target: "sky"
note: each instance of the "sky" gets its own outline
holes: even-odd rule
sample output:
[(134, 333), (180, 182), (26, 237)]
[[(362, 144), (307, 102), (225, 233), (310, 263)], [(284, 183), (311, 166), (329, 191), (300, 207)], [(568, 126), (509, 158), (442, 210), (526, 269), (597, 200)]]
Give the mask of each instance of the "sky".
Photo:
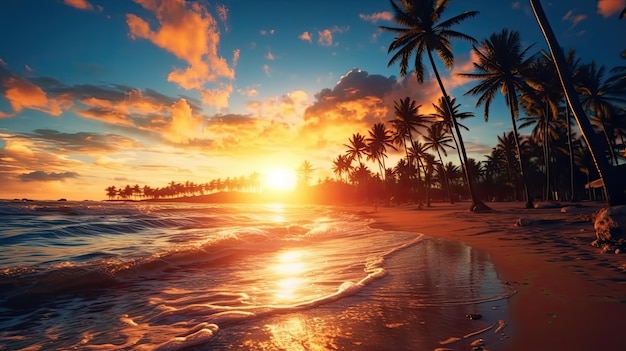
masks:
[[(0, 199), (28, 198), (42, 200), (106, 200), (106, 187), (138, 184), (158, 188), (173, 182), (206, 183), (213, 179), (273, 173), (278, 169), (296, 169), (306, 160), (314, 167), (314, 180), (332, 177), (332, 160), (345, 152), (349, 137), (356, 133), (365, 134), (376, 123), (392, 120), (394, 102), (408, 96), (417, 101), (422, 113), (431, 113), (440, 93), (429, 68), (426, 81), (419, 86), (414, 75), (400, 76), (399, 65), (387, 66), (391, 56), (387, 51), (394, 34), (381, 31), (378, 26), (394, 26), (389, 0), (341, 1), (160, 0), (47, 0), (35, 1), (3, 0), (0, 4), (0, 110)], [(584, 63), (593, 60), (609, 68), (625, 64), (618, 54), (626, 48), (626, 20), (617, 19), (626, 0), (576, 0), (541, 2), (562, 48), (574, 48)], [(469, 156), (481, 161), (497, 143), (497, 136), (512, 129), (502, 96), (495, 98), (487, 123), (474, 97), (464, 95), (475, 83), (456, 74), (472, 71), (471, 44), (453, 41), (455, 64), (451, 71), (439, 68), (449, 92), (461, 105), (460, 111), (475, 112), (475, 117), (462, 122), (471, 129), (463, 134)], [(532, 45), (531, 53), (547, 48), (528, 1), (451, 1), (443, 19), (471, 10), (481, 12), (455, 28), (479, 41), (504, 28), (519, 31), (524, 45)], [(402, 153), (391, 154), (386, 164), (393, 166)]]

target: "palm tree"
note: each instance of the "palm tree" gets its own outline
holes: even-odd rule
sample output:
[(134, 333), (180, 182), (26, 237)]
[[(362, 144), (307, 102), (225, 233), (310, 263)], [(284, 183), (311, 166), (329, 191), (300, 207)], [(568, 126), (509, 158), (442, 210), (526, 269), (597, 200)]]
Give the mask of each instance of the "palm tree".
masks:
[(333, 172), (338, 175), (338, 177), (341, 181), (345, 181), (344, 180), (342, 176), (344, 174), (348, 175), (352, 166), (351, 165), (352, 160), (349, 156), (339, 154), (337, 158), (333, 160)]
[[(444, 97), (449, 101), (445, 88), (435, 64), (432, 51), (435, 51), (447, 69), (452, 69), (454, 62), (454, 56), (451, 49), (450, 39), (459, 39), (471, 42), (477, 41), (472, 37), (452, 29), (456, 25), (477, 15), (479, 11), (467, 11), (446, 20), (441, 21), (441, 16), (449, 4), (451, 0), (400, 0), (400, 6), (394, 0), (390, 0), (396, 23), (401, 27), (394, 27), (380, 26), (382, 30), (390, 31), (397, 35), (388, 48), (388, 53), (396, 51), (388, 63), (388, 67), (400, 61), (400, 73), (403, 77), (408, 74), (409, 62), (414, 52), (413, 69), (418, 83), (423, 83), (425, 75), (425, 68), (422, 62), (422, 56), (426, 53), (435, 77)], [(474, 190), (473, 181), (465, 170), (465, 175), (469, 188), (472, 201), (471, 211), (484, 211), (491, 209), (479, 200)], [(452, 120), (463, 158), (464, 164), (467, 157), (462, 137), (456, 119)], [(446, 107), (451, 111), (450, 105)]]
[(550, 172), (551, 150), (551, 142), (557, 140), (559, 136), (558, 131), (560, 126), (558, 117), (559, 115), (559, 103), (562, 99), (563, 94), (557, 74), (552, 61), (545, 54), (540, 56), (530, 64), (526, 81), (530, 88), (523, 92), (520, 98), (520, 103), (528, 116), (520, 118), (520, 129), (534, 125), (535, 127), (531, 133), (531, 137), (534, 142), (542, 146), (543, 154), (545, 177), (546, 181), (544, 199), (549, 200), (551, 195), (551, 176)]
[(461, 73), (462, 76), (480, 80), (478, 84), (465, 94), (479, 95), (477, 106), (484, 105), (484, 119), (488, 121), (490, 105), (499, 89), (505, 97), (506, 103), (509, 109), (518, 152), (521, 176), (523, 180), (526, 200), (526, 208), (534, 208), (533, 202), (531, 198), (519, 141), (519, 134), (517, 129), (516, 120), (519, 114), (519, 107), (518, 92), (527, 89), (527, 85), (524, 79), (532, 58), (525, 57), (531, 46), (522, 50), (519, 32), (504, 29), (499, 33), (494, 33), (489, 38), (482, 41), (480, 48), (473, 46), (473, 51), (478, 55), (478, 62), (474, 62), (474, 73)]
[[(432, 104), (435, 109), (435, 113), (432, 114), (433, 117), (444, 124), (444, 132), (449, 133), (454, 141), (462, 168), (466, 166), (465, 165), (459, 143), (453, 132), (453, 118), (454, 120), (469, 118), (475, 115), (471, 112), (459, 112), (458, 110), (461, 105), (456, 103), (456, 99), (452, 98), (450, 101), (446, 102), (443, 96), (437, 100), (438, 104)], [(469, 131), (469, 128), (462, 124), (457, 122), (459, 127)], [(471, 173), (469, 171), (470, 178), (477, 180), (475, 177), (471, 177)], [(450, 109), (447, 108), (448, 105)]]
[(581, 105), (570, 77), (565, 59), (552, 29), (539, 0), (530, 0), (536, 19), (543, 33), (554, 61), (566, 98), (580, 129), (584, 139), (590, 150), (594, 163), (599, 175), (603, 182), (604, 195), (608, 206), (612, 206), (626, 204), (626, 193), (614, 174), (611, 171), (611, 167), (603, 153), (603, 147), (595, 135), (593, 128), (584, 111)]
[[(419, 141), (414, 141), (411, 146), (408, 150), (409, 156), (411, 159), (415, 159), (416, 163), (417, 176), (417, 180), (421, 182), (421, 172), (426, 173), (424, 164), (423, 160), (428, 150), (424, 143)], [(425, 185), (425, 196), (429, 199), (429, 188)]]
[(519, 159), (517, 145), (519, 144), (519, 140), (515, 141), (515, 135), (513, 132), (503, 133), (503, 135), (498, 137), (498, 143), (495, 148), (502, 151), (498, 156), (502, 166), (501, 168), (506, 170), (506, 178), (511, 184), (517, 200), (518, 197), (518, 179), (514, 175), (512, 171), (519, 172)]
[(297, 170), (298, 177), (299, 181), (299, 184), (304, 186), (308, 186), (309, 183), (312, 176), (313, 171), (315, 170), (312, 165), (308, 160), (305, 160), (300, 166)]
[(604, 66), (597, 67), (595, 61), (590, 62), (592, 63), (583, 66), (578, 80), (576, 90), (580, 93), (579, 97), (583, 108), (587, 111), (591, 111), (594, 115), (592, 119), (602, 131), (606, 141), (611, 160), (617, 166), (618, 160), (615, 151), (615, 144), (609, 132), (612, 122), (612, 117), (616, 112), (617, 109), (613, 103), (626, 103), (626, 99), (620, 96), (621, 91), (614, 85), (610, 79), (604, 79), (605, 70)]
[(429, 122), (430, 117), (419, 113), (419, 108), (422, 106), (415, 103), (417, 102), (408, 97), (394, 102), (394, 108), (395, 118), (390, 121), (395, 130), (394, 137), (396, 144), (403, 146), (408, 161), (409, 159), (407, 141), (412, 145), (414, 140), (413, 133), (420, 133), (421, 135), (420, 129), (426, 128)]
[(369, 151), (369, 158), (378, 162), (380, 169), (381, 178), (384, 180), (385, 174), (385, 162), (384, 160), (387, 156), (386, 152), (388, 147), (396, 150), (393, 144), (393, 136), (391, 131), (382, 123), (377, 123), (368, 131), (369, 137), (365, 141)]
[(110, 186), (105, 189), (105, 190), (109, 199), (113, 199), (114, 197), (118, 195), (118, 191), (116, 187), (114, 186)]
[[(434, 149), (438, 155), (440, 163), (443, 169), (444, 164), (441, 153), (447, 156), (447, 152), (446, 148), (454, 148), (450, 143), (453, 139), (445, 133), (444, 127), (444, 123), (434, 123), (427, 129), (427, 133), (424, 137), (425, 142), (425, 146), (429, 149)], [(449, 197), (450, 202), (454, 204), (454, 200), (451, 191), (450, 183), (447, 176), (445, 171), (442, 172), (443, 180), (445, 183)]]
[(361, 157), (366, 154), (367, 146), (365, 142), (365, 137), (359, 133), (357, 133), (352, 135), (352, 136), (349, 140), (349, 144), (344, 144), (348, 149), (345, 154), (350, 157), (351, 160), (357, 159), (361, 164)]

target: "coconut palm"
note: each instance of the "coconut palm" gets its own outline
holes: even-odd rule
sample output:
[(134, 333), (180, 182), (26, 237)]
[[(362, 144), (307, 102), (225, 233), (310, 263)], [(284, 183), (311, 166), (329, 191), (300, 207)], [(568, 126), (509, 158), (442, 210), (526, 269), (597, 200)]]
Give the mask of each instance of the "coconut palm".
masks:
[[(439, 158), (440, 163), (443, 167), (444, 164), (441, 153), (447, 156), (447, 148), (454, 148), (450, 143), (452, 142), (452, 138), (445, 133), (445, 129), (444, 123), (434, 123), (428, 128), (425, 136), (424, 137), (425, 143), (424, 141), (425, 146), (429, 149), (433, 149), (437, 154)], [(454, 201), (451, 191), (450, 183), (447, 176), (445, 170), (442, 174), (443, 180), (442, 185), (445, 183), (448, 193), (450, 202), (453, 203)]]
[(421, 129), (425, 129), (430, 122), (430, 116), (424, 115), (419, 113), (419, 109), (422, 105), (417, 105), (416, 101), (407, 96), (405, 99), (401, 99), (394, 102), (394, 112), (395, 118), (388, 122), (390, 122), (394, 130), (394, 140), (396, 144), (401, 145), (405, 150), (407, 159), (409, 161), (407, 141), (411, 146), (414, 140), (413, 133), (421, 134)]
[(345, 154), (350, 157), (351, 160), (357, 159), (360, 164), (362, 162), (361, 158), (366, 154), (367, 146), (365, 142), (365, 138), (361, 133), (357, 133), (352, 135), (352, 136), (349, 140), (349, 144), (344, 144), (348, 149)]
[(506, 178), (510, 183), (515, 193), (515, 199), (518, 195), (518, 182), (513, 172), (519, 172), (519, 158), (517, 145), (519, 145), (519, 140), (515, 140), (516, 136), (512, 131), (508, 133), (503, 133), (503, 135), (498, 137), (498, 143), (496, 146), (496, 150), (501, 150), (499, 161), (504, 167), (499, 168), (506, 170)]
[(499, 33), (493, 33), (489, 38), (482, 41), (480, 48), (473, 45), (473, 52), (478, 56), (478, 62), (474, 62), (474, 73), (461, 73), (462, 76), (478, 80), (478, 84), (465, 94), (479, 96), (476, 106), (484, 105), (484, 119), (488, 120), (490, 106), (497, 92), (501, 91), (509, 108), (518, 152), (521, 174), (523, 181), (526, 200), (526, 208), (534, 208), (530, 193), (520, 146), (516, 120), (519, 115), (519, 106), (518, 93), (528, 88), (524, 78), (533, 57), (526, 57), (531, 46), (522, 49), (520, 37), (518, 32), (504, 29)]
[(549, 200), (551, 192), (551, 177), (550, 172), (551, 148), (551, 142), (558, 139), (559, 135), (558, 130), (560, 126), (558, 117), (559, 115), (559, 104), (562, 99), (563, 95), (559, 79), (551, 59), (545, 55), (538, 56), (537, 59), (530, 63), (526, 81), (530, 88), (523, 92), (520, 98), (520, 103), (526, 113), (526, 117), (520, 118), (520, 129), (535, 125), (531, 133), (531, 137), (534, 142), (542, 146), (544, 165), (544, 173), (546, 181), (544, 199)]
[(300, 185), (304, 186), (308, 186), (313, 174), (314, 170), (315, 170), (312, 165), (308, 160), (306, 160), (297, 168), (297, 172), (299, 183)]
[[(421, 182), (421, 172), (423, 171), (425, 175), (425, 166), (423, 160), (426, 154), (428, 149), (424, 143), (419, 141), (413, 141), (412, 146), (408, 149), (409, 157), (412, 159), (416, 160), (417, 180)], [(425, 194), (428, 199), (429, 196), (428, 192), (429, 190), (428, 186), (425, 186)]]
[(598, 140), (577, 96), (565, 58), (539, 0), (529, 0), (537, 21), (543, 33), (554, 61), (566, 98), (581, 131), (583, 137), (590, 150), (595, 165), (599, 175), (604, 185), (604, 193), (607, 205), (612, 206), (626, 204), (626, 192), (615, 175), (611, 171), (610, 165), (603, 154), (603, 144)]
[(333, 171), (338, 177), (341, 181), (345, 181), (344, 180), (342, 176), (344, 174), (348, 175), (352, 166), (351, 167), (352, 160), (349, 156), (340, 154), (337, 158), (333, 160)]
[[(388, 48), (388, 53), (395, 52), (389, 62), (388, 66), (400, 62), (400, 73), (403, 77), (407, 75), (411, 58), (415, 52), (412, 68), (418, 82), (423, 84), (426, 70), (422, 62), (423, 54), (427, 56), (436, 79), (444, 97), (448, 97), (434, 60), (432, 52), (435, 51), (447, 69), (452, 69), (454, 62), (454, 56), (451, 49), (451, 39), (459, 39), (471, 42), (477, 41), (470, 36), (452, 29), (456, 25), (477, 15), (479, 11), (467, 11), (446, 20), (441, 19), (443, 13), (449, 5), (450, 0), (400, 0), (398, 5), (395, 0), (390, 0), (395, 20), (399, 27), (380, 26), (382, 30), (388, 31), (397, 35)], [(478, 199), (474, 190), (473, 181), (465, 170), (465, 175), (469, 188), (472, 201), (471, 210), (476, 211), (490, 210), (483, 202)], [(452, 121), (459, 143), (464, 163), (467, 157), (461, 133), (455, 118)], [(448, 105), (448, 110), (452, 109)]]
[[(453, 132), (453, 128), (454, 128), (452, 120), (455, 119), (455, 120), (469, 118), (475, 115), (471, 112), (459, 112), (458, 110), (461, 105), (456, 103), (456, 99), (454, 98), (446, 102), (443, 96), (437, 100), (437, 104), (432, 104), (435, 110), (435, 111), (432, 115), (437, 121), (441, 121), (444, 125), (444, 132), (451, 135), (456, 147), (460, 162), (462, 167), (466, 167), (461, 153), (461, 149), (458, 141)], [(469, 128), (458, 122), (457, 123), (459, 127), (469, 131)], [(476, 177), (471, 177), (471, 173), (469, 171), (468, 173), (472, 179), (476, 180)], [(447, 108), (449, 105), (450, 109)]]
[(379, 164), (381, 178), (384, 180), (386, 167), (385, 164), (385, 159), (387, 156), (387, 147), (396, 150), (393, 144), (393, 133), (382, 123), (375, 123), (368, 132), (369, 133), (369, 137), (365, 139), (366, 144), (368, 148), (368, 158), (375, 161)]
[(609, 131), (612, 123), (612, 117), (617, 111), (615, 104), (622, 104), (626, 103), (626, 99), (620, 95), (621, 91), (617, 87), (610, 79), (605, 79), (605, 66), (597, 67), (596, 62), (592, 61), (591, 63), (583, 66), (577, 82), (576, 90), (580, 93), (579, 98), (584, 109), (593, 113), (592, 123), (594, 122), (602, 131), (606, 141), (611, 160), (617, 165), (618, 161), (615, 149), (615, 143)]

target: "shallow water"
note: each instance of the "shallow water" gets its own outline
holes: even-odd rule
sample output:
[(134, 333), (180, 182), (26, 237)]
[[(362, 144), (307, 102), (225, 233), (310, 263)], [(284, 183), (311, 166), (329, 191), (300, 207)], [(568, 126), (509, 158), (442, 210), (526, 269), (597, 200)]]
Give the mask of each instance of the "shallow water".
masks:
[[(437, 240), (418, 233), (384, 231), (370, 228), (368, 220), (330, 207), (267, 205), (209, 205), (161, 203), (57, 202), (16, 203), (4, 202), (0, 204), (0, 349), (59, 350), (163, 350), (196, 349), (318, 350), (359, 348), (363, 350), (452, 348), (463, 343), (444, 343), (451, 337), (459, 337), (494, 324), (513, 290), (501, 282), (485, 254), (458, 243)], [(468, 321), (464, 316), (483, 304), (497, 312), (481, 321)]]

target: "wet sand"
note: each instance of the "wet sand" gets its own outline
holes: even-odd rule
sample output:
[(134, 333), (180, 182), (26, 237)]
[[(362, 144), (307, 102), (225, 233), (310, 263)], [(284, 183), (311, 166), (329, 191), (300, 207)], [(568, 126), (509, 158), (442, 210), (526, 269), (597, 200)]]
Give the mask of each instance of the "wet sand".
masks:
[[(506, 337), (491, 347), (496, 350), (624, 350), (624, 319), (626, 315), (626, 255), (602, 254), (590, 243), (596, 238), (590, 216), (605, 204), (584, 202), (562, 213), (561, 208), (549, 208), (523, 209), (523, 203), (488, 203), (494, 213), (472, 213), (468, 211), (469, 203), (433, 204), (432, 208), (417, 209), (415, 205), (407, 206), (366, 208), (361, 213), (376, 220), (374, 226), (382, 229), (420, 232), (431, 236), (460, 241), (474, 248), (487, 252), (500, 277), (518, 292), (508, 299)], [(515, 224), (521, 219), (525, 223), (521, 226)], [(491, 349), (488, 342), (484, 349)]]

